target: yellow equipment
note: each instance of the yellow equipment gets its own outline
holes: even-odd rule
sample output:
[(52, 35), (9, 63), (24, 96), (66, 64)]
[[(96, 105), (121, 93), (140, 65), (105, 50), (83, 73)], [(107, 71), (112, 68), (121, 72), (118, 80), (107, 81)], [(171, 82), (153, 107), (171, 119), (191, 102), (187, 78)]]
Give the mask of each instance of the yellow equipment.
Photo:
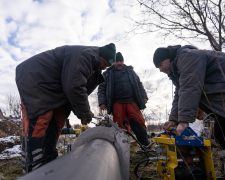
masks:
[(212, 155), (211, 148), (211, 144), (209, 140), (205, 140), (201, 137), (198, 137), (196, 133), (188, 126), (181, 134), (180, 136), (176, 136), (173, 132), (166, 133), (166, 132), (161, 135), (161, 137), (155, 137), (155, 141), (158, 145), (155, 146), (155, 149), (157, 157), (149, 157), (149, 161), (157, 161), (157, 173), (160, 179), (169, 180), (190, 180), (194, 179), (199, 180), (215, 180), (215, 174)]
[(86, 125), (84, 124), (82, 124), (81, 129), (82, 131), (86, 130)]
[(77, 139), (81, 132), (81, 130), (84, 131), (86, 130), (86, 125), (82, 124), (81, 129), (82, 130), (78, 129), (75, 129), (75, 136), (76, 134), (74, 141), (74, 143), (76, 139)]
[(78, 137), (80, 134), (80, 129), (75, 129), (75, 136), (76, 134), (74, 141), (75, 143), (75, 141)]

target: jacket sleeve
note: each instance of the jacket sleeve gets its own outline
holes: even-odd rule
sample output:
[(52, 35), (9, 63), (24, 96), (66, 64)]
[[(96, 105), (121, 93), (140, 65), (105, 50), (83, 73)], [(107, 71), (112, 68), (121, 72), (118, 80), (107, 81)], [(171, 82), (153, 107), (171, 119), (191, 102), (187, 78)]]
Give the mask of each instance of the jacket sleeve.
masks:
[(141, 93), (143, 99), (148, 99), (147, 93), (146, 92), (141, 81), (140, 80), (139, 76), (135, 73), (137, 77), (137, 81), (139, 89)]
[(103, 104), (107, 105), (106, 94), (106, 85), (107, 87), (106, 81), (102, 83), (101, 83), (98, 88), (98, 94), (97, 92), (98, 98), (98, 100), (99, 106)]
[(181, 54), (178, 58), (177, 64), (177, 68), (180, 73), (179, 82), (180, 87), (178, 93), (179, 98), (178, 103), (178, 119), (179, 123), (184, 122), (188, 122), (190, 123), (195, 121), (195, 119), (199, 105), (200, 100), (204, 87), (204, 82), (206, 70), (207, 63), (207, 59), (196, 54), (189, 52), (188, 52)]
[(98, 89), (98, 103), (100, 107), (103, 103), (104, 104), (107, 105), (106, 96), (106, 82), (102, 82), (104, 83), (99, 84)]
[(178, 88), (176, 87), (175, 89), (173, 103), (172, 102), (172, 107), (171, 112), (169, 116), (169, 121), (174, 121), (178, 122), (178, 103), (179, 99), (178, 92)]
[(88, 54), (82, 55), (83, 54), (77, 55), (76, 53), (72, 53), (65, 58), (64, 61), (62, 73), (62, 83), (63, 89), (72, 107), (74, 114), (78, 116), (78, 117), (82, 116), (86, 114), (90, 111), (90, 108), (88, 100), (87, 88), (86, 87), (88, 78), (91, 76), (94, 65), (95, 64), (92, 63), (96, 61), (95, 56), (92, 55), (87, 53)]

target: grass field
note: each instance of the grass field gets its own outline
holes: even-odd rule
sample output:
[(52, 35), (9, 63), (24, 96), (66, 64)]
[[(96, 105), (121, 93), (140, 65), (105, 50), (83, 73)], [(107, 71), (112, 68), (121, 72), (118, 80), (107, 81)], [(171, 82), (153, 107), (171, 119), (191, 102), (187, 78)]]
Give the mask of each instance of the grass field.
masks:
[[(0, 163), (0, 180), (14, 180), (23, 175), (22, 173), (21, 158), (19, 157), (15, 157), (17, 158), (1, 160)], [(130, 151), (130, 180), (137, 180), (137, 178), (134, 173), (134, 169), (137, 164), (146, 157), (144, 154), (136, 154), (135, 151), (140, 148), (137, 146), (132, 145)], [(155, 180), (159, 179), (156, 173), (156, 163), (154, 162), (150, 164), (149, 164), (145, 167), (139, 172), (145, 179)], [(65, 140), (65, 136), (61, 136), (58, 143), (58, 151), (60, 156), (67, 152), (66, 151), (64, 144), (66, 145), (73, 142), (73, 140), (67, 137)], [(213, 149), (213, 155), (215, 171), (218, 178), (219, 174), (220, 176), (220, 165), (219, 158), (216, 154), (216, 149)], [(154, 154), (153, 154), (149, 156), (154, 156)]]

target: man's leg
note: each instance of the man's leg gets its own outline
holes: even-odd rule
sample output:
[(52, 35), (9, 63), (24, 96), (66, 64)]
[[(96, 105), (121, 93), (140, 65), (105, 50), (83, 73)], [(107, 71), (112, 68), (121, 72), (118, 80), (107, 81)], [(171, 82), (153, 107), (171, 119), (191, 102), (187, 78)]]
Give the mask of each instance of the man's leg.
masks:
[(125, 104), (119, 103), (114, 103), (113, 108), (113, 121), (118, 124), (119, 127), (123, 129), (124, 129), (124, 123), (125, 125), (125, 129), (126, 127), (125, 121), (126, 119), (126, 113)]
[(214, 137), (216, 141), (220, 146), (221, 147), (221, 151), (218, 151), (218, 155), (220, 156), (221, 167), (222, 177), (219, 178), (221, 179), (225, 179), (225, 118), (221, 116), (217, 115), (216, 115), (214, 127)]
[(143, 116), (136, 103), (131, 103), (127, 104), (127, 107), (128, 121), (132, 130), (135, 134), (137, 138), (140, 143), (146, 146), (148, 146), (150, 143), (148, 139), (145, 123), (144, 117)]
[(44, 142), (42, 148), (43, 146), (43, 150), (44, 156), (43, 154), (44, 163), (47, 163), (57, 158), (58, 154), (58, 151), (56, 147), (58, 140), (59, 136), (64, 125), (67, 117), (64, 107), (60, 107), (58, 108), (53, 110), (53, 116), (49, 124), (49, 126), (47, 130), (46, 129), (46, 134)]
[(214, 136), (216, 140), (217, 144), (218, 142), (219, 144), (224, 151), (225, 149), (225, 118), (221, 116), (217, 115), (216, 114), (217, 118), (215, 118), (214, 131)]
[(24, 106), (22, 112), (23, 113), (22, 118), (22, 133), (23, 137), (22, 140), (22, 162), (24, 173), (27, 173), (41, 166), (43, 158), (43, 154), (42, 145), (44, 141), (44, 137), (50, 121), (52, 117), (54, 111), (50, 111), (40, 116), (33, 119), (27, 119), (27, 118)]

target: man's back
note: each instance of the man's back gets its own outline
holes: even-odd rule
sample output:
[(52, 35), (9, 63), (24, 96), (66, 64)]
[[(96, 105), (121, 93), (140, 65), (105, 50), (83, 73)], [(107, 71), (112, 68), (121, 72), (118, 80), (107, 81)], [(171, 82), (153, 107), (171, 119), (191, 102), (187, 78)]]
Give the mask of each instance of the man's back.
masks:
[[(29, 118), (33, 118), (50, 110), (61, 106), (69, 102), (68, 98), (72, 92), (70, 88), (82, 86), (84, 80), (86, 82), (84, 78), (88, 78), (93, 72), (94, 67), (99, 65), (99, 60), (98, 47), (86, 46), (63, 46), (55, 49), (44, 52), (34, 56), (23, 62), (17, 66), (16, 71), (16, 81), (21, 98), (23, 102), (26, 107), (27, 114)], [(81, 93), (80, 96), (84, 96)], [(73, 89), (76, 91), (76, 88)]]

